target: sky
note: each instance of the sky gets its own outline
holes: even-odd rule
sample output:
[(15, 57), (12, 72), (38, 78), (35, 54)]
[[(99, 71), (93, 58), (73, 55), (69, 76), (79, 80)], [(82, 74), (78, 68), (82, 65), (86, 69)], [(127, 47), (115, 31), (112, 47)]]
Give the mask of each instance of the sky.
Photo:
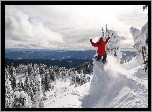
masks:
[(122, 37), (121, 44), (120, 42), (120, 47), (125, 48), (131, 48), (134, 44), (133, 38), (130, 32), (130, 27), (134, 27), (139, 29), (147, 23), (148, 19), (148, 10), (143, 11), (143, 5), (6, 5), (5, 8), (5, 48), (15, 48), (50, 49), (95, 49), (91, 45), (89, 41), (92, 37), (92, 39), (99, 37), (101, 37), (102, 33), (102, 26), (105, 31), (106, 27), (106, 23), (109, 30), (114, 30), (118, 35)]

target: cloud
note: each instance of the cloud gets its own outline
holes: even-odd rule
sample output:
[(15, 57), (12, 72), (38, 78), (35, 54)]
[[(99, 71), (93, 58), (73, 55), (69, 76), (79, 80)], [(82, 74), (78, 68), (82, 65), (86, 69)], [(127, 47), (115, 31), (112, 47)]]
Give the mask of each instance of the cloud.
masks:
[[(19, 10), (12, 6), (13, 7), (8, 6), (10, 7), (6, 7), (5, 18), (5, 35), (6, 33), (5, 39), (8, 40), (5, 44), (6, 44), (6, 47), (19, 47), (22, 46), (27, 47), (32, 46), (36, 48), (38, 47), (39, 48), (43, 47), (48, 48), (51, 46), (52, 48), (52, 44), (63, 43), (63, 36), (59, 33), (54, 32), (52, 31), (48, 28), (43, 25), (43, 23), (38, 21), (34, 19), (30, 19), (28, 15)], [(13, 45), (14, 43), (14, 46)]]
[[(112, 5), (44, 5), (46, 6), (40, 5), (12, 5), (6, 6), (5, 26), (6, 34), (6, 46), (8, 47), (13, 46), (14, 42), (14, 47), (22, 45), (22, 47), (49, 48), (78, 48), (83, 49), (81, 48), (91, 49), (92, 47), (89, 42), (89, 38), (100, 37), (102, 28), (103, 26), (105, 30), (105, 25), (108, 24), (108, 29), (116, 31), (119, 36), (123, 36), (126, 42), (120, 45), (127, 47), (131, 39), (133, 42), (133, 39), (129, 29), (133, 26), (139, 28), (143, 26), (147, 21), (147, 17), (146, 19), (147, 13), (142, 10), (142, 6), (116, 5), (110, 6)], [(12, 44), (9, 43), (12, 42)], [(128, 43), (127, 42), (128, 38)]]
[[(119, 13), (119, 15), (117, 15), (118, 20), (129, 26), (137, 27), (141, 27), (140, 28), (146, 23), (148, 19), (148, 15), (146, 14), (148, 14), (148, 10), (143, 11), (143, 9), (142, 11), (143, 5), (138, 5), (140, 6), (134, 5), (130, 6), (127, 6), (128, 8), (122, 10), (126, 13)], [(127, 9), (130, 8), (130, 10)]]
[(134, 44), (134, 40), (132, 39), (124, 39), (120, 41), (120, 48), (133, 48)]

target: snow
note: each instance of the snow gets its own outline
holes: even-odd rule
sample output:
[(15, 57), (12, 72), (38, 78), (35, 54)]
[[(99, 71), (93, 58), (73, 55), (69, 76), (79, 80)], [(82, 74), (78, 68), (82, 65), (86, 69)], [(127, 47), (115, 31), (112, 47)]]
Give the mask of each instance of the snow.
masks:
[[(70, 80), (66, 80), (66, 82), (64, 81), (58, 81), (55, 86), (55, 90), (53, 91), (48, 92), (46, 93), (47, 97), (51, 97), (49, 98), (51, 99), (44, 103), (45, 107), (43, 108), (79, 108), (81, 104), (81, 101), (79, 101), (80, 98), (84, 96), (84, 94), (88, 91), (90, 83), (87, 83), (82, 86), (74, 87), (74, 85), (70, 86)], [(55, 95), (57, 96), (53, 96), (53, 94)]]
[[(107, 56), (108, 62), (105, 66), (100, 62), (98, 62), (94, 61), (94, 65), (92, 78), (91, 82), (89, 82), (81, 86), (75, 87), (72, 85), (73, 86), (69, 86), (70, 82), (69, 80), (63, 81), (58, 81), (55, 86), (56, 88), (54, 92), (56, 91), (56, 97), (51, 97), (44, 103), (45, 107), (43, 108), (143, 108), (141, 107), (146, 108), (148, 107), (148, 79), (143, 79), (136, 77), (136, 75), (141, 68), (141, 66), (136, 64), (134, 59), (130, 62), (123, 65), (123, 66), (118, 63), (116, 58), (112, 56)], [(52, 91), (51, 91), (47, 93), (47, 96), (51, 95), (53, 91)], [(130, 65), (130, 67), (127, 66)]]
[(130, 31), (135, 39), (136, 37), (137, 39), (137, 35), (138, 37), (141, 33), (141, 31), (139, 29), (131, 27), (130, 30)]

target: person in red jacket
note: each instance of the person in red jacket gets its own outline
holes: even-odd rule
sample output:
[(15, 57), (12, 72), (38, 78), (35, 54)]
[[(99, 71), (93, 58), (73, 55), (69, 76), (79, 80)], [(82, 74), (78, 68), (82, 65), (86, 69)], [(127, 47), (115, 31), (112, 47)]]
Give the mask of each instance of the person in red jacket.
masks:
[(102, 37), (101, 37), (97, 43), (93, 43), (91, 38), (90, 41), (92, 45), (92, 46), (97, 47), (98, 47), (97, 51), (98, 55), (95, 57), (97, 60), (98, 62), (101, 58), (102, 56), (102, 60), (103, 64), (106, 63), (107, 54), (106, 51), (106, 45), (110, 38), (109, 36), (105, 41), (104, 41)]

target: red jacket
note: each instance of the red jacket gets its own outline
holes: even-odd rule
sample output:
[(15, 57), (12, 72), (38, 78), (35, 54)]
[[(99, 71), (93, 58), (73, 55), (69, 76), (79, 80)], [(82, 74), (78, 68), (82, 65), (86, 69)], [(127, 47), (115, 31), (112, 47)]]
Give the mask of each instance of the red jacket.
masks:
[(106, 40), (107, 41), (103, 41), (102, 37), (99, 41), (100, 42), (95, 43), (91, 42), (92, 46), (97, 47), (98, 47), (97, 51), (98, 55), (103, 56), (107, 53), (106, 52), (105, 48), (107, 43), (110, 38), (109, 36)]

